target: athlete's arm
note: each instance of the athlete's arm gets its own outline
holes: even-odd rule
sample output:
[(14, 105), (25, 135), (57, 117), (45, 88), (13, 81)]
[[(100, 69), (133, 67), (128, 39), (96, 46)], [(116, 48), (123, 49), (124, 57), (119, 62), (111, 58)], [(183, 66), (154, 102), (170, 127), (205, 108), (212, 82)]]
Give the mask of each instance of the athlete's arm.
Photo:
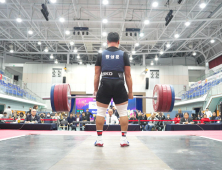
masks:
[(94, 93), (98, 91), (99, 81), (100, 80), (101, 68), (100, 66), (95, 66), (95, 70), (94, 83)]
[(125, 69), (124, 73), (125, 71), (125, 76), (126, 82), (128, 89), (129, 94), (128, 95), (129, 99), (133, 99), (132, 87), (132, 83), (131, 70), (130, 66), (125, 66), (124, 69)]

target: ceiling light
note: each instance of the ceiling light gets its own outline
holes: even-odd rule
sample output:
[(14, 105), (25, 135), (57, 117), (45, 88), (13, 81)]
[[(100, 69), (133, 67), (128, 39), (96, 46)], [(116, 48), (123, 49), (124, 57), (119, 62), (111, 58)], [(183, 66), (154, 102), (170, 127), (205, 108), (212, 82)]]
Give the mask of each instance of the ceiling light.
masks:
[(160, 50), (160, 55), (162, 55), (164, 53), (163, 50)]
[(204, 2), (202, 2), (199, 7), (202, 9), (206, 7), (206, 3)]
[(152, 60), (150, 65), (154, 65), (153, 61)]
[(107, 19), (103, 19), (102, 21), (103, 23), (107, 23), (109, 21)]
[(135, 47), (138, 47), (139, 45), (138, 41), (136, 44), (135, 42)]
[(56, 3), (57, 0), (50, 0), (51, 3)]
[(196, 56), (196, 52), (195, 51), (191, 54), (194, 56)]
[(80, 55), (78, 53), (77, 58), (78, 59), (80, 59)]
[(142, 37), (144, 36), (144, 33), (140, 33), (139, 36)]
[(132, 53), (133, 54), (137, 53), (136, 52), (133, 48)]
[(171, 46), (172, 45), (168, 42), (166, 45), (167, 48), (170, 48)]
[(50, 59), (53, 59), (54, 57), (52, 53), (50, 56)]
[(61, 18), (60, 16), (59, 21), (63, 23), (65, 20), (62, 16)]
[(174, 36), (175, 38), (179, 38), (179, 34), (177, 32)]
[(104, 47), (108, 45), (107, 44), (105, 41), (103, 44)]
[(54, 63), (57, 64), (58, 64), (58, 60), (56, 59)]
[(49, 51), (47, 47), (43, 50), (47, 53)]
[(151, 22), (147, 19), (145, 19), (144, 22), (145, 25), (147, 25)]
[(37, 44), (40, 45), (41, 45), (41, 42), (39, 40)]
[(185, 22), (185, 26), (187, 27), (191, 24), (188, 20)]
[(213, 43), (216, 41), (213, 39), (211, 39), (210, 42)]
[(99, 53), (102, 53), (102, 48), (100, 48), (99, 51)]
[(158, 56), (156, 55), (155, 57), (155, 61), (158, 61)]
[(13, 53), (15, 51), (12, 49), (10, 49), (10, 53)]
[(66, 35), (69, 35), (70, 33), (69, 29), (68, 31), (67, 29), (65, 32)]
[(104, 32), (103, 31), (102, 36), (106, 37), (104, 36), (107, 36), (107, 34), (108, 33)]
[(28, 29), (28, 34), (32, 35), (33, 33), (32, 29), (30, 29), (29, 31)]
[(80, 61), (79, 64), (82, 64), (82, 61)]
[(103, 0), (103, 5), (107, 5), (109, 3), (108, 0)]
[(21, 23), (22, 22), (21, 15), (19, 15), (16, 20), (17, 22)]
[(152, 3), (152, 7), (157, 7), (158, 6), (158, 2), (156, 1), (155, 1)]
[(72, 42), (71, 40), (70, 45), (73, 46), (74, 44), (73, 40)]
[(133, 59), (133, 57), (131, 55), (129, 59), (132, 61)]
[(5, 0), (0, 0), (1, 3), (5, 3)]
[(76, 47), (75, 47), (73, 51), (75, 53), (79, 52), (78, 51)]

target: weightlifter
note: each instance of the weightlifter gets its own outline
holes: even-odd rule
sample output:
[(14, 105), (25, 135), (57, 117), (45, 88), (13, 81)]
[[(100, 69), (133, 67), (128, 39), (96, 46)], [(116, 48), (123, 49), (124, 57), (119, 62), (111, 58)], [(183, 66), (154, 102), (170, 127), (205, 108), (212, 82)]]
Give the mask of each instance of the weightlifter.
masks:
[[(127, 140), (126, 135), (128, 127), (128, 117), (127, 113), (128, 99), (133, 99), (132, 86), (131, 70), (130, 65), (129, 58), (127, 53), (119, 49), (119, 34), (115, 32), (110, 32), (107, 37), (108, 48), (101, 53), (103, 54), (98, 54), (97, 60), (95, 66), (94, 89), (94, 96), (96, 96), (97, 106), (96, 126), (97, 130), (97, 139), (94, 145), (97, 146), (103, 146), (102, 134), (103, 130), (104, 120), (108, 106), (112, 97), (119, 115), (120, 119), (121, 131), (122, 136), (120, 142), (121, 147), (129, 146), (129, 142)], [(128, 95), (125, 87), (125, 80), (128, 88)], [(102, 72), (102, 78), (100, 82), (100, 86), (99, 86), (100, 75)], [(124, 74), (126, 76), (124, 81)], [(100, 87), (98, 91), (98, 86)]]

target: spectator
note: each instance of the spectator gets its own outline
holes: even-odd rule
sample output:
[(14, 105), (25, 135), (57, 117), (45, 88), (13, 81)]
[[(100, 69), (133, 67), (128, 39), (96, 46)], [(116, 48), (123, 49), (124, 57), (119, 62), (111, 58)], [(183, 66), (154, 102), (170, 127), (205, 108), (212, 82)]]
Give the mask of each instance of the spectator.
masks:
[(175, 124), (179, 124), (180, 122), (180, 115), (177, 113), (173, 121), (174, 121)]
[(86, 114), (85, 112), (87, 119), (87, 121), (90, 121), (90, 117), (93, 117), (93, 114), (90, 112), (89, 111), (88, 107), (86, 110)]
[[(76, 122), (82, 121), (81, 117), (80, 116), (78, 112), (76, 115)], [(80, 123), (76, 123), (75, 125), (76, 127), (80, 127), (80, 131), (82, 131), (82, 124)]]
[(15, 122), (18, 117), (16, 111), (15, 112), (14, 110), (13, 115), (12, 117)]
[(206, 114), (208, 119), (209, 118), (212, 116), (212, 112), (208, 110), (210, 109), (208, 108), (206, 108), (205, 114)]
[(30, 107), (28, 112), (27, 110), (27, 114), (29, 111), (30, 115), (31, 113), (32, 108)]
[(10, 106), (8, 106), (8, 108), (3, 111), (7, 113), (7, 117), (10, 118), (12, 117), (12, 111)]
[(23, 112), (20, 112), (19, 115), (20, 122), (23, 123), (26, 117)]
[(38, 110), (38, 105), (35, 105), (34, 104), (33, 109)]
[(26, 113), (26, 117), (32, 114), (28, 112)]
[[(215, 118), (217, 118), (216, 114), (217, 113), (213, 112), (212, 117), (211, 116), (210, 120), (218, 120)], [(217, 123), (217, 121), (211, 121), (211, 123)]]
[[(146, 132), (147, 131), (151, 131), (154, 126), (155, 128), (155, 126), (157, 122), (155, 121), (148, 121), (148, 123), (145, 127)], [(150, 120), (158, 120), (158, 119), (155, 114), (153, 114), (147, 119)]]
[(48, 112), (46, 118), (45, 123), (52, 123), (50, 112), (49, 114)]
[[(167, 114), (167, 118), (164, 119), (166, 120), (173, 120), (170, 118), (170, 114)], [(171, 121), (165, 121), (164, 124), (166, 125), (167, 124), (171, 124), (173, 122)]]
[[(156, 127), (158, 131), (162, 131), (164, 127), (163, 122), (164, 121), (158, 121), (156, 125)], [(165, 120), (165, 117), (162, 112), (159, 112), (157, 116), (157, 119), (160, 120)]]
[(41, 113), (39, 114), (41, 122), (42, 123), (46, 122), (45, 121), (44, 118), (45, 120), (45, 113)]
[(180, 124), (194, 124), (193, 120), (191, 119), (193, 118), (190, 118), (188, 113), (186, 111), (184, 114), (184, 118), (183, 116), (180, 120)]
[(117, 110), (114, 106), (112, 107), (113, 111), (113, 115), (115, 115), (119, 120), (119, 115)]
[[(138, 120), (136, 119), (134, 114), (132, 114), (129, 120)], [(138, 122), (136, 121), (129, 121), (129, 123), (134, 124), (138, 124)]]
[[(221, 120), (221, 112), (219, 112), (219, 115), (216, 119), (216, 120)], [(219, 121), (217, 122), (220, 123)]]
[(119, 122), (116, 116), (114, 115), (113, 114), (113, 110), (111, 109), (108, 110), (108, 115), (106, 115), (106, 124), (109, 125), (119, 124)]
[(62, 128), (62, 130), (65, 126), (65, 130), (67, 130), (68, 124), (68, 123), (66, 115), (67, 116), (64, 112), (62, 114), (61, 112), (60, 121), (60, 125)]
[(204, 110), (202, 110), (201, 113), (200, 117), (203, 118), (204, 116)]
[(10, 117), (7, 116), (7, 112), (4, 112), (1, 118), (3, 120), (0, 120), (0, 122), (4, 123), (4, 122), (8, 121), (3, 119), (8, 119)]
[(147, 123), (146, 121), (140, 121), (143, 120), (147, 120), (147, 118), (145, 114), (140, 112), (139, 112), (138, 116), (139, 118), (139, 122), (141, 130), (145, 131), (145, 127)]
[(82, 115), (82, 121), (88, 121), (88, 119), (86, 115), (85, 116), (85, 112), (83, 112)]
[(178, 109), (178, 113), (181, 119), (183, 116), (183, 114), (181, 109)]
[(74, 116), (73, 118), (73, 113), (70, 113), (70, 115), (67, 119), (68, 123), (68, 130), (69, 130), (71, 126), (71, 130), (75, 130), (76, 132), (76, 127), (73, 122), (76, 120)]
[(208, 118), (206, 114), (203, 115), (205, 116), (201, 119), (201, 123), (208, 124), (210, 124), (210, 119)]
[(54, 113), (56, 114), (51, 118), (53, 119), (57, 119), (52, 121), (54, 122), (52, 123), (58, 123), (60, 118), (58, 115), (58, 113)]
[(29, 123), (32, 122), (36, 123), (40, 123), (40, 117), (36, 115), (36, 111), (37, 112), (34, 108), (33, 110), (32, 108), (31, 115), (28, 115), (25, 120), (25, 123)]

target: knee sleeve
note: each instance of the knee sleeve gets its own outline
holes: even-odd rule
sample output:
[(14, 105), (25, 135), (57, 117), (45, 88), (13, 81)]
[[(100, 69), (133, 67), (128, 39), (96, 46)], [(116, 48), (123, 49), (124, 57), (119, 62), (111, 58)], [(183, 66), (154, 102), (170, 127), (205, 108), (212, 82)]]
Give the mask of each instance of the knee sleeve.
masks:
[(107, 109), (107, 108), (97, 106), (97, 116), (105, 117)]
[(128, 116), (128, 111), (127, 110), (128, 104), (123, 104), (125, 105), (116, 105), (117, 110), (119, 115), (119, 117)]

